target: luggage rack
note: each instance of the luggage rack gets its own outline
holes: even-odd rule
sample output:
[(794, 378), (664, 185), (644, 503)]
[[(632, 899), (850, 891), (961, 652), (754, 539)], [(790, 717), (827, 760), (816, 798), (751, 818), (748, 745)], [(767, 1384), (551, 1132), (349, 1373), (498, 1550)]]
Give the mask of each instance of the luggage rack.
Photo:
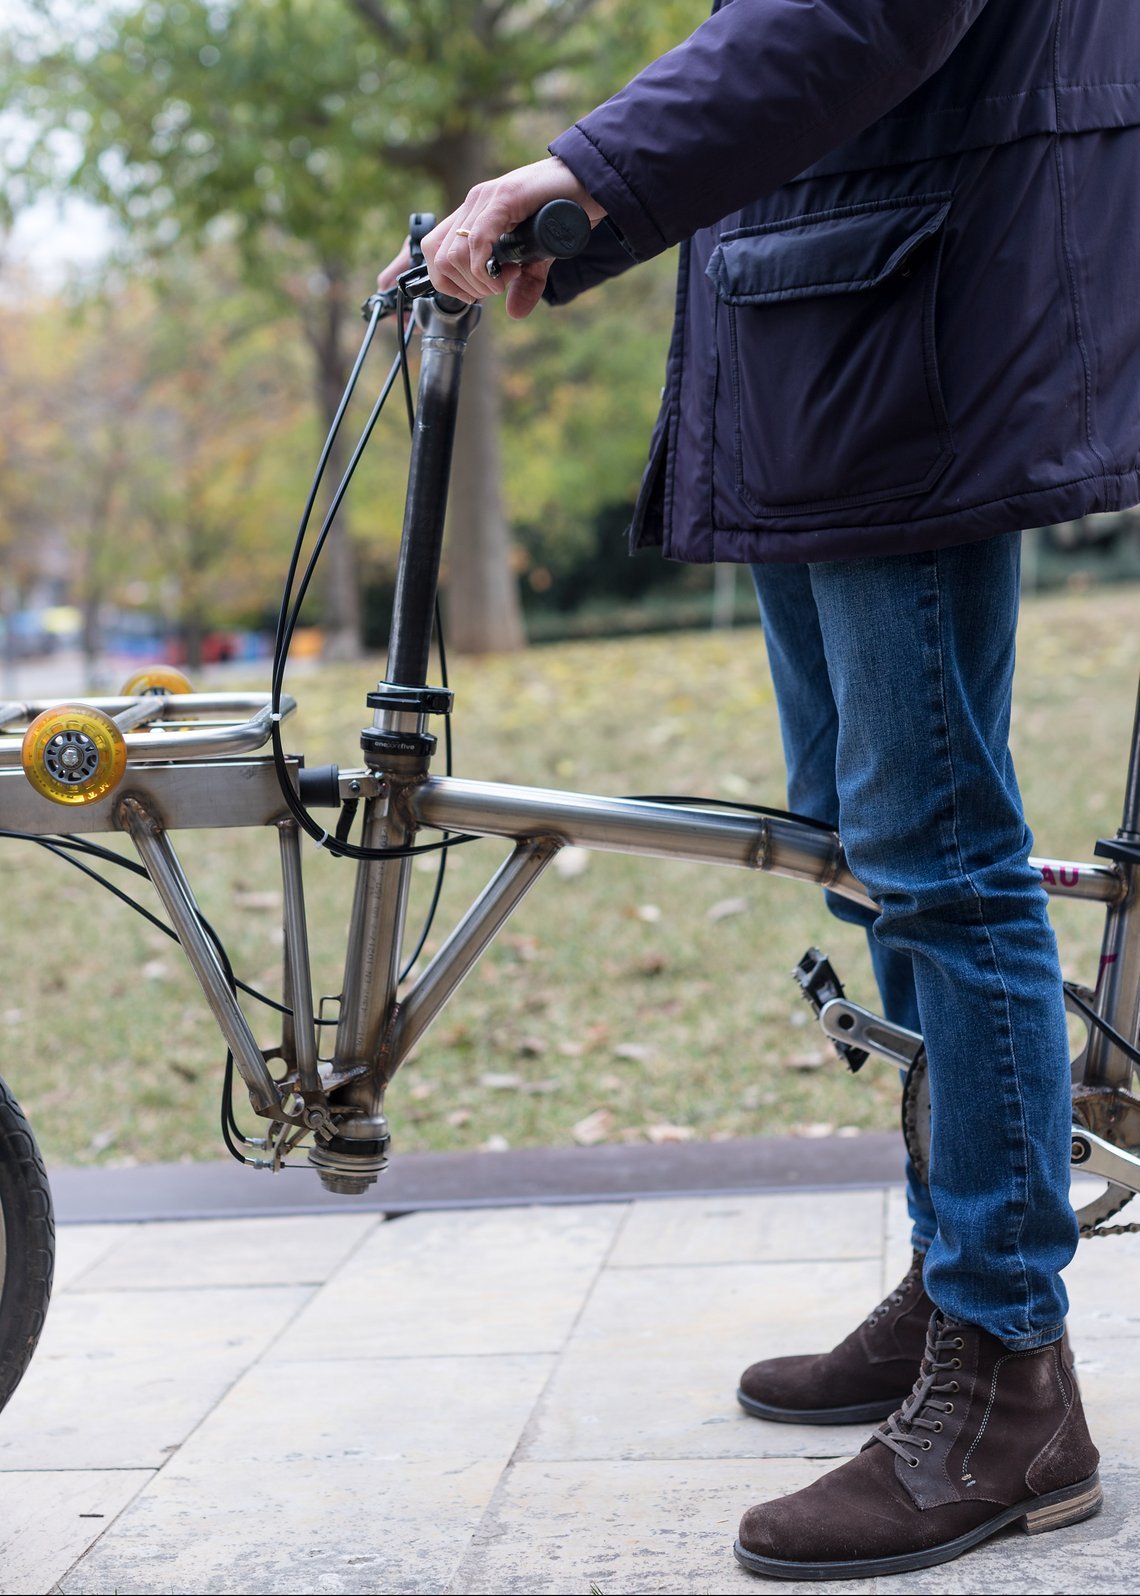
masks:
[[(0, 702), (0, 810), (7, 828), (42, 835), (68, 831), (112, 831), (122, 829), (116, 811), (125, 792), (151, 800), (170, 829), (271, 823), (286, 811), (272, 758), (261, 752), (270, 741), (275, 717), (270, 693), (193, 692), (180, 673), (163, 666), (132, 677), (119, 695)], [(282, 695), (279, 714), (282, 719), (295, 710), (295, 699)], [(301, 762), (287, 761), (296, 783)]]

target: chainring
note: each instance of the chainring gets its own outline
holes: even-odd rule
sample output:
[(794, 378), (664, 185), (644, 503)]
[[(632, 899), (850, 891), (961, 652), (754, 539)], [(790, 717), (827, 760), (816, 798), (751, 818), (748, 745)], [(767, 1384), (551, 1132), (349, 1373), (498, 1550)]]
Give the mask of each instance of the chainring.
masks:
[[(907, 1152), (918, 1180), (928, 1182), (929, 1174), (931, 1110), (926, 1052), (922, 1049), (907, 1070), (902, 1093), (902, 1129)], [(1099, 1229), (1104, 1223), (1122, 1210), (1135, 1194), (1127, 1188), (1110, 1182), (1106, 1190), (1076, 1211), (1082, 1237), (1116, 1233)], [(1135, 1230), (1135, 1226), (1119, 1227), (1121, 1232)]]

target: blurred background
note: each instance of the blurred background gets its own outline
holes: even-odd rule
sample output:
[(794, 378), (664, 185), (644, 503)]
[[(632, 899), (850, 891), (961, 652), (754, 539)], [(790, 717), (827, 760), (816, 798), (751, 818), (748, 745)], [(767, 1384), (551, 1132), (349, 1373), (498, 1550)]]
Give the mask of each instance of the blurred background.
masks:
[[(311, 469), (361, 335), (358, 307), (401, 240), (410, 210), (451, 210), (479, 176), (541, 155), (550, 138), (703, 18), (706, 0), (241, 0), (0, 0), (0, 222), (0, 653), (7, 686), (101, 684), (132, 663), (160, 659), (195, 667), (264, 657), (283, 569)], [(449, 606), (448, 637), (460, 653), (511, 652), (530, 642), (752, 621), (751, 586), (731, 570), (686, 569), (649, 555), (630, 561), (623, 540), (656, 406), (672, 309), (671, 258), (664, 257), (575, 306), (512, 326), (492, 310), (471, 349), (445, 588), (463, 599)], [(340, 517), (298, 651), (343, 660), (384, 645), (406, 457), (395, 405)], [(1025, 567), (1031, 589), (1140, 576), (1140, 521), (1115, 515), (1032, 534)], [(364, 386), (361, 415), (388, 362), (386, 346)]]
[[(543, 155), (548, 140), (703, 18), (702, 0), (0, 0), (0, 696), (117, 689), (131, 668), (158, 660), (262, 690), (281, 584), (313, 466), (363, 331), (358, 309), (403, 238), (411, 210), (449, 211), (479, 177)], [(612, 793), (667, 792), (781, 804), (781, 743), (746, 573), (627, 556), (625, 533), (657, 407), (673, 304), (672, 259), (666, 255), (569, 308), (510, 325), (494, 304), (470, 348), (444, 586), (448, 641), (457, 654), (456, 768), (465, 776)], [(795, 883), (569, 850), (491, 950), (392, 1094), (400, 1148), (678, 1140), (777, 1132), (854, 1135), (897, 1123), (898, 1072), (884, 1064), (849, 1077), (815, 1033), (787, 972), (811, 942), (827, 948), (857, 1001), (876, 1003), (861, 935), (830, 920), (818, 895)], [(22, 841), (0, 851), (0, 1061), (52, 1160), (85, 1163), (215, 1157), (221, 1061), (214, 1024), (183, 962), (160, 933)], [(1117, 823), (1135, 691), (1140, 522), (1134, 513), (1030, 532), (1013, 738), (1027, 808), (1043, 854), (1080, 859)], [(352, 761), (376, 664), (352, 661), (384, 646), (408, 451), (400, 404), (385, 416), (356, 479), (293, 649), (289, 681), (301, 703), (288, 743), (314, 761)], [(204, 830), (179, 839), (190, 878), (243, 975), (274, 991), (282, 954), (275, 841)], [(337, 993), (352, 871), (323, 857), (306, 872), (317, 992)], [(449, 868), (427, 954), (491, 872), (495, 844), (460, 849)], [(1093, 978), (1101, 927), (1086, 905), (1055, 906), (1067, 976)], [(344, 433), (353, 439), (392, 359), (394, 334), (386, 328)], [(411, 932), (430, 917), (437, 867), (420, 859), (414, 872)]]

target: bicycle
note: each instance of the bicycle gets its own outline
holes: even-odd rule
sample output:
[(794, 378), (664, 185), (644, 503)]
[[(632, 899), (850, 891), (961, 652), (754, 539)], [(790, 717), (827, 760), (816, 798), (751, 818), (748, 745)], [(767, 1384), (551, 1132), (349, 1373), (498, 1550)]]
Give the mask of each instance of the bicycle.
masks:
[[(276, 1171), (300, 1151), (326, 1188), (347, 1196), (366, 1192), (388, 1162), (387, 1086), (530, 889), (564, 845), (733, 866), (795, 878), (874, 907), (847, 866), (838, 834), (817, 822), (773, 808), (672, 797), (612, 798), (433, 775), (434, 718), (448, 730), (453, 694), (427, 682), (462, 358), (481, 311), (435, 293), (420, 256), (394, 289), (366, 301), (367, 330), (311, 487), (286, 579), (268, 694), (195, 694), (180, 674), (160, 667), (136, 674), (114, 698), (0, 705), (0, 835), (34, 840), (109, 886), (94, 865), (111, 863), (150, 878), (170, 920), (149, 916), (180, 943), (227, 1044), (221, 1129), (229, 1150), (245, 1164)], [(282, 687), (290, 640), (333, 517), (389, 394), (401, 379), (412, 429), (411, 459), (385, 679), (366, 697), (373, 721), (362, 733), (363, 765), (309, 769), (283, 746), (282, 725), (296, 705)], [(1067, 1003), (1085, 1025), (1085, 1042), (1073, 1063), (1073, 1167), (1105, 1179), (1108, 1188), (1078, 1210), (1084, 1236), (1139, 1228), (1106, 1224), (1140, 1189), (1140, 1097), (1132, 1089), (1140, 1052), (1140, 692), (1117, 836), (1096, 842), (1094, 862), (1035, 858), (1047, 893), (1104, 905), (1105, 923), (1096, 985), (1067, 985)], [(203, 917), (170, 839), (171, 831), (206, 827), (269, 827), (277, 831), (283, 891), (284, 972), (280, 1002), (237, 980), (218, 935)], [(51, 1288), (52, 1217), (46, 1174), (20, 1107), (0, 1082), (0, 1407), (11, 1396), (35, 1348)], [(929, 1148), (929, 1103), (922, 1038), (849, 1001), (827, 958), (811, 948), (794, 971), (825, 1035), (853, 1070), (873, 1052), (904, 1067), (903, 1132), (920, 1172)], [(438, 948), (404, 999), (396, 988), (423, 948), (427, 928), (407, 965), (402, 957), (410, 873), (416, 857), (478, 838), (506, 838), (514, 849)], [(301, 860), (301, 834), (358, 865), (336, 1016), (313, 1004)], [(396, 318), (399, 349), (302, 571), (303, 544), (325, 463), (380, 321)], [(577, 254), (590, 231), (585, 216), (567, 201), (556, 201), (497, 247), (496, 261)], [(281, 1042), (267, 1051), (257, 1045), (238, 993), (268, 1001), (281, 1014)], [(265, 1134), (250, 1138), (239, 1131), (233, 1105), (235, 1066)], [(88, 839), (115, 830), (131, 839), (138, 864)], [(408, 357), (413, 321), (421, 332), (418, 396), (413, 403)], [(414, 251), (434, 220), (418, 214), (410, 227)], [(331, 832), (312, 813), (322, 807), (338, 813)], [(321, 1052), (324, 1030), (336, 1033), (331, 1052)], [(61, 805), (72, 818), (67, 834), (58, 826)], [(363, 841), (349, 840), (359, 811)]]

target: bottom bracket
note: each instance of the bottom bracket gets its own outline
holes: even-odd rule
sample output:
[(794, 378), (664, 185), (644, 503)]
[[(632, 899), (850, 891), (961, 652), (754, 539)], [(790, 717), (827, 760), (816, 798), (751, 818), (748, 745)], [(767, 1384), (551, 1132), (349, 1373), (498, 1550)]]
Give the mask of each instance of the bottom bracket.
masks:
[(317, 1169), (324, 1189), (343, 1195), (363, 1195), (387, 1166), (390, 1138), (386, 1136), (380, 1139), (359, 1140), (337, 1137), (316, 1143), (309, 1151), (308, 1162)]

